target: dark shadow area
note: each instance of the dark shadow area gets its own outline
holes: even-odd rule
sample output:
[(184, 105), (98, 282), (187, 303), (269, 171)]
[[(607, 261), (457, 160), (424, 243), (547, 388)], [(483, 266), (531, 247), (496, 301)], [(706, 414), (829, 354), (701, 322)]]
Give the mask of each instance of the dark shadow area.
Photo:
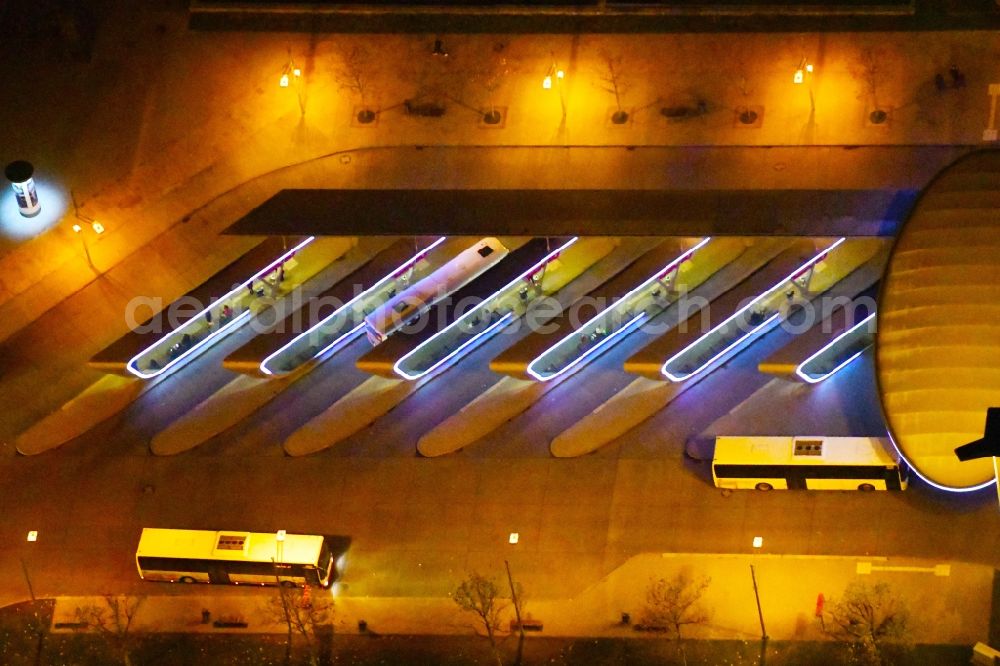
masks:
[[(845, 647), (835, 642), (793, 642), (769, 641), (762, 655), (759, 641), (719, 640), (713, 641), (685, 640), (686, 661), (674, 641), (660, 638), (559, 638), (531, 637), (524, 642), (521, 663), (525, 666), (656, 666), (679, 664), (714, 666), (720, 664), (740, 664), (752, 666), (801, 666), (844, 663)], [(345, 663), (357, 666), (469, 666), (494, 662), (487, 640), (475, 636), (379, 635), (375, 633), (343, 634), (328, 631), (321, 634), (320, 663)], [(131, 650), (131, 663), (143, 666), (242, 666), (246, 664), (284, 664), (285, 638), (282, 634), (226, 634), (136, 634)], [(106, 641), (94, 633), (63, 633), (47, 636), (48, 644), (37, 663), (43, 665), (72, 663), (81, 666), (105, 666), (116, 661)], [(896, 666), (955, 666), (968, 664), (972, 650), (965, 645), (917, 645), (891, 662)], [(0, 655), (7, 666), (26, 666), (35, 663), (35, 644), (30, 640), (5, 634), (10, 639), (0, 646)], [(504, 663), (515, 664), (519, 642), (512, 636), (499, 645)], [(311, 663), (306, 649), (300, 645), (292, 651), (290, 663), (297, 666)], [(9, 611), (0, 609), (0, 633), (13, 627)]]
[(1000, 645), (1000, 570), (994, 570), (992, 590), (992, 596), (991, 611), (989, 627), (988, 642), (991, 646), (996, 645)]
[[(239, 235), (401, 235), (424, 234), (473, 235), (606, 235), (610, 227), (620, 236), (729, 234), (738, 235), (869, 235), (869, 220), (880, 221), (883, 228), (894, 230), (900, 223), (908, 208), (899, 205), (902, 192), (879, 190), (776, 190), (714, 191), (606, 190), (425, 190), (379, 189), (310, 190), (288, 189), (281, 191), (228, 228), (225, 233)], [(821, 212), (825, 223), (821, 230), (816, 228), (816, 218)]]
[(287, 1), (236, 2), (229, 0), (193, 1), (189, 27), (199, 30), (321, 31), (349, 33), (378, 32), (419, 33), (551, 33), (748, 32), (875, 31), (987, 29), (1000, 26), (1000, 8), (987, 0), (955, 0), (945, 3), (928, 0), (842, 0), (830, 4), (815, 0), (727, 0), (720, 2), (693, 0), (551, 0), (515, 3), (497, 1), (443, 0), (340, 2), (314, 3), (312, 8), (290, 7)]

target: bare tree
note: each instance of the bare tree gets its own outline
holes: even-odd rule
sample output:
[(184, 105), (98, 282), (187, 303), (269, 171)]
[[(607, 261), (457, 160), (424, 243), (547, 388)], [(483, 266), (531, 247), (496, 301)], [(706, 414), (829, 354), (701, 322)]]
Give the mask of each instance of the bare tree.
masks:
[(869, 117), (872, 122), (878, 124), (884, 122), (887, 118), (887, 113), (879, 104), (878, 94), (886, 80), (886, 71), (883, 65), (884, 59), (884, 51), (876, 48), (866, 47), (861, 52), (851, 71), (855, 79), (859, 81), (863, 92), (858, 96), (870, 102), (872, 107)]
[(40, 603), (36, 601), (31, 604), (30, 610), (25, 614), (26, 626), (26, 633), (34, 636), (36, 640), (35, 651), (35, 664), (42, 664), (42, 654), (45, 646), (45, 642), (51, 630), (52, 612), (54, 605), (47, 601)]
[(603, 66), (599, 74), (602, 89), (614, 96), (616, 109), (612, 116), (612, 121), (617, 124), (623, 124), (628, 120), (629, 114), (622, 107), (621, 99), (630, 87), (623, 73), (622, 57), (618, 55), (613, 55), (607, 52), (602, 52), (600, 56)]
[(708, 576), (693, 580), (686, 572), (681, 572), (671, 579), (660, 578), (651, 580), (647, 589), (647, 598), (641, 622), (649, 627), (665, 627), (677, 644), (677, 648), (682, 658), (683, 663), (687, 663), (682, 637), (682, 630), (685, 625), (704, 624), (708, 619), (708, 614), (701, 606), (700, 601), (711, 580)]
[(54, 599), (40, 599), (8, 606), (0, 616), (0, 664), (42, 664), (46, 640), (50, 633), (54, 606)]
[(849, 646), (850, 663), (862, 666), (881, 666), (893, 663), (899, 652), (905, 650), (911, 642), (908, 610), (904, 602), (895, 594), (887, 583), (882, 582), (871, 585), (856, 581), (848, 585), (841, 599), (833, 601), (830, 605), (831, 622), (825, 625), (831, 636)]
[(320, 595), (314, 598), (305, 588), (300, 588), (278, 585), (276, 594), (268, 598), (264, 610), (265, 614), (273, 623), (287, 625), (286, 663), (290, 662), (292, 647), (296, 637), (304, 643), (311, 666), (319, 666), (323, 632), (332, 631), (335, 607), (332, 600), (327, 595)]
[(508, 55), (507, 45), (501, 42), (497, 42), (486, 57), (472, 70), (470, 78), (485, 94), (488, 110), (483, 112), (483, 118), (485, 122), (493, 124), (498, 123), (501, 119), (501, 114), (497, 111), (496, 94), (514, 70), (512, 61)]
[(475, 614), (485, 630), (498, 665), (502, 666), (502, 662), (497, 645), (495, 634), (499, 628), (502, 614), (510, 605), (508, 600), (502, 596), (495, 580), (491, 578), (487, 578), (476, 572), (472, 572), (456, 589), (453, 595), (454, 602), (463, 610)]
[(749, 100), (753, 91), (750, 86), (750, 81), (748, 72), (745, 68), (741, 68), (733, 74), (733, 80), (740, 95), (739, 99), (740, 101), (736, 108), (737, 116), (740, 122), (744, 124), (752, 124), (756, 121), (758, 116), (757, 112), (752, 109)]
[(357, 97), (360, 109), (357, 118), (360, 123), (371, 123), (375, 118), (376, 113), (368, 105), (368, 97), (374, 76), (374, 64), (371, 54), (364, 45), (354, 45), (339, 49), (340, 64), (333, 71), (334, 77), (341, 89), (348, 91)]
[(76, 615), (79, 622), (83, 623), (91, 630), (99, 634), (125, 666), (131, 666), (132, 624), (145, 597), (105, 594), (103, 605), (92, 605), (76, 608)]

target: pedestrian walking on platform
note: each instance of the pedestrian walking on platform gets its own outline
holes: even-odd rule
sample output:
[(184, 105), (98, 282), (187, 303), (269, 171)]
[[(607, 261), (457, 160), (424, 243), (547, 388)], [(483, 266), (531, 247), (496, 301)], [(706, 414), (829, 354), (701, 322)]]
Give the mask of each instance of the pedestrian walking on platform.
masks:
[(965, 74), (959, 69), (957, 65), (953, 64), (949, 69), (949, 73), (952, 80), (952, 87), (957, 89), (965, 86)]

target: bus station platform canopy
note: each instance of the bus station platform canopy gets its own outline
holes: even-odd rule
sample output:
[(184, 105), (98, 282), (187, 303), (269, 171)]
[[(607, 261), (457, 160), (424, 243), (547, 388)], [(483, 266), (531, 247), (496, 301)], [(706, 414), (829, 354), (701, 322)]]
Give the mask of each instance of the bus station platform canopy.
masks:
[(969, 154), (941, 172), (925, 191), (901, 231), (890, 256), (878, 309), (876, 364), (880, 395), (890, 434), (897, 447), (921, 476), (944, 489), (967, 490), (988, 484), (996, 477), (992, 457), (960, 462), (953, 449), (983, 437), (987, 408), (1000, 406), (1000, 149)]
[(823, 235), (846, 236), (892, 235), (915, 201), (915, 190), (878, 189), (716, 190), (674, 190), (508, 189), (480, 190), (382, 189), (283, 189), (228, 228), (225, 233), (239, 235), (325, 235), (340, 236), (373, 235), (568, 236), (672, 236), (757, 235), (814, 236), (817, 220), (822, 220)]

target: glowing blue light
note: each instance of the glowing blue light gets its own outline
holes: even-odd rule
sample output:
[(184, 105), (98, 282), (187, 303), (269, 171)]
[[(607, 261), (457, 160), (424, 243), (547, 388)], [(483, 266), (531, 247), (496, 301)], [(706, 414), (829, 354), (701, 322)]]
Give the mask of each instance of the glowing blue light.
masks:
[[(347, 311), (359, 302), (368, 298), (379, 290), (398, 275), (412, 267), (420, 261), (432, 250), (445, 241), (446, 237), (442, 236), (385, 276), (372, 286), (344, 304), (334, 312), (317, 323), (265, 358), (259, 365), (262, 374), (273, 375), (277, 373), (266, 367), (270, 361), (298, 343), (302, 339)], [(342, 347), (356, 335), (362, 333), (364, 326), (364, 320), (352, 329), (338, 337), (322, 349), (314, 354), (309, 360), (316, 359), (337, 347)]]
[(186, 327), (198, 325), (206, 312), (214, 307), (220, 302), (224, 302), (243, 291), (245, 285), (250, 284), (274, 270), (275, 266), (281, 264), (291, 257), (298, 251), (313, 241), (315, 237), (310, 236), (293, 248), (284, 253), (277, 259), (216, 301), (193, 316), (183, 324), (155, 342), (132, 358), (126, 366), (129, 372), (145, 380), (162, 374), (174, 367), (183, 360), (192, 358), (195, 353), (221, 338), (225, 334), (234, 329), (240, 323), (250, 318), (251, 314), (249, 310), (245, 310), (217, 330), (211, 332), (203, 339), (167, 363), (162, 367), (151, 372), (142, 370), (138, 366), (139, 359), (159, 347), (166, 338), (181, 333)]
[(425, 370), (412, 374), (402, 369), (402, 365), (413, 356), (429, 346), (438, 338), (481, 310), (496, 297), (512, 289), (522, 281), (528, 278), (555, 258), (564, 250), (572, 245), (577, 241), (579, 237), (573, 237), (563, 245), (549, 253), (535, 264), (509, 283), (495, 292), (450, 324), (433, 335), (427, 340), (402, 357), (395, 363), (393, 368), (396, 373), (405, 379), (414, 380), (424, 376), (442, 367), (445, 362), (457, 357), (460, 352), (470, 347), (474, 342), (482, 340), (492, 332), (499, 329), (501, 324), (513, 317), (513, 312), (508, 312), (495, 322), (463, 343), (453, 351)]
[(737, 318), (743, 315), (759, 302), (767, 298), (790, 282), (796, 279), (816, 264), (825, 259), (828, 254), (847, 239), (842, 237), (770, 288), (753, 299), (749, 303), (715, 327), (666, 361), (661, 368), (661, 373), (671, 381), (676, 382), (684, 381), (700, 373), (724, 356), (738, 347), (746, 346), (771, 327), (780, 315), (780, 311), (774, 314), (742, 335), (720, 352), (691, 372), (683, 375), (675, 375), (668, 371), (667, 367), (677, 359), (686, 354), (709, 337)]
[(828, 372), (819, 376), (809, 374), (803, 369), (809, 364), (839, 342), (856, 332), (856, 331), (870, 322), (876, 315), (873, 313), (836, 337), (797, 366), (795, 373), (803, 380), (812, 384), (818, 383), (828, 378), (849, 364), (866, 350), (870, 344), (857, 352)]
[(648, 288), (650, 284), (662, 278), (670, 273), (691, 257), (695, 252), (712, 239), (707, 236), (694, 246), (673, 260), (653, 276), (625, 294), (614, 304), (603, 310), (595, 315), (577, 329), (569, 333), (559, 341), (533, 360), (527, 367), (528, 374), (542, 382), (548, 381), (567, 373), (586, 359), (595, 357), (598, 351), (608, 346), (612, 340), (622, 337), (639, 322), (649, 316), (644, 312), (640, 313), (620, 328), (600, 341), (557, 372), (547, 375), (540, 374), (533, 367), (545, 356), (553, 350), (575, 338), (578, 332), (585, 329), (600, 318), (637, 294)]

